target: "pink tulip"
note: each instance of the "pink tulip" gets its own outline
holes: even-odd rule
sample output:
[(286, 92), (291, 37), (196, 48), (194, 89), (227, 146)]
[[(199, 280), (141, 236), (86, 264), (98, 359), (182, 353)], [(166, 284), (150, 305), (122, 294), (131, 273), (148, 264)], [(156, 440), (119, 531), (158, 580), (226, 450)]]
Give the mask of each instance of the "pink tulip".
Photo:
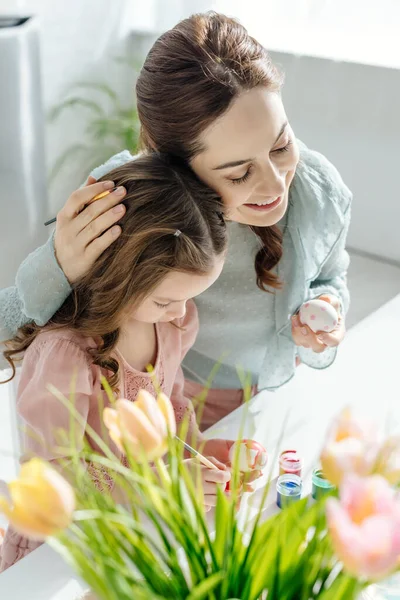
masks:
[(340, 501), (332, 498), (327, 499), (327, 513), (328, 527), (336, 554), (350, 574), (357, 577), (364, 577), (370, 580), (377, 580), (383, 578), (400, 565), (400, 499), (385, 479), (378, 475), (362, 478), (355, 475), (349, 475), (344, 478), (340, 491)]
[(128, 448), (133, 457), (137, 460), (143, 459), (143, 454), (150, 461), (160, 457), (167, 452), (168, 431), (172, 437), (176, 432), (176, 423), (173, 408), (170, 401), (165, 394), (160, 393), (156, 399), (148, 392), (140, 389), (135, 403), (124, 399), (117, 400), (114, 408), (105, 408), (103, 415), (103, 420), (109, 431), (110, 436), (120, 450), (124, 452)]
[(350, 409), (346, 407), (333, 423), (327, 435), (327, 440), (321, 455), (321, 464), (324, 475), (334, 485), (339, 486), (345, 474), (354, 473), (360, 475), (367, 475), (371, 473), (376, 460), (377, 448), (376, 432), (371, 424), (356, 418)]

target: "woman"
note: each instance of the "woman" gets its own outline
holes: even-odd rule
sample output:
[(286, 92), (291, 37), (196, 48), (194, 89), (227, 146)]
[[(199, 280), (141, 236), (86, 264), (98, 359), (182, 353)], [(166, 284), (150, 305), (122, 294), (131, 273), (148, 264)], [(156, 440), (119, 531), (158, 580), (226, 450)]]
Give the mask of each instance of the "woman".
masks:
[[(299, 361), (316, 368), (325, 368), (331, 364), (345, 333), (344, 317), (349, 301), (346, 280), (348, 261), (345, 245), (350, 215), (351, 195), (334, 167), (321, 155), (311, 151), (296, 140), (285, 113), (280, 94), (282, 78), (264, 49), (235, 21), (220, 14), (208, 13), (184, 20), (157, 40), (147, 57), (137, 82), (137, 104), (142, 126), (142, 151), (157, 150), (181, 157), (196, 174), (222, 197), (230, 236), (227, 260), (221, 276), (213, 287), (196, 299), (200, 321), (200, 331), (196, 343), (184, 362), (187, 394), (192, 397), (198, 393), (217, 361), (222, 362), (207, 399), (201, 422), (203, 429), (237, 407), (242, 401), (241, 384), (236, 373), (238, 366), (251, 374), (253, 390), (274, 389), (291, 379)], [(78, 213), (88, 200), (83, 189), (73, 194), (59, 214), (54, 238), (25, 261), (18, 272), (15, 288), (3, 290), (0, 296), (2, 339), (12, 336), (17, 327), (29, 319), (44, 324), (64, 301), (75, 281), (90, 268), (96, 258), (122, 232), (117, 223), (124, 209), (120, 204), (125, 190), (117, 191)], [(300, 324), (297, 313), (302, 302), (319, 296), (333, 303), (342, 315), (334, 333), (317, 335)], [(126, 150), (93, 171), (88, 184), (133, 157)]]

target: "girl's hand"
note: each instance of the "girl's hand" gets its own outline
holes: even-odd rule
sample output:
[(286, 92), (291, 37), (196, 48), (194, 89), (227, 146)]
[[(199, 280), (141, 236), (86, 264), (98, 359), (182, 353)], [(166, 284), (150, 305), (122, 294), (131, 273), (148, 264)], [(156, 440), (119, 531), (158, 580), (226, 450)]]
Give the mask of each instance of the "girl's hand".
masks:
[(228, 440), (216, 438), (201, 442), (196, 445), (196, 449), (202, 454), (213, 457), (225, 465), (229, 465), (230, 463), (229, 453), (231, 446), (236, 442), (233, 440)]
[(199, 482), (199, 478), (200, 476), (201, 487), (204, 498), (204, 504), (208, 509), (216, 505), (217, 501), (217, 489), (219, 486), (222, 491), (225, 491), (226, 485), (231, 480), (231, 473), (224, 464), (211, 457), (208, 457), (210, 461), (218, 467), (218, 470), (211, 469), (202, 465), (198, 460), (194, 458), (184, 460), (184, 463), (188, 469), (190, 474), (196, 486)]
[(101, 199), (95, 201), (82, 210), (95, 196), (114, 187), (113, 181), (97, 183), (93, 177), (89, 177), (86, 186), (72, 193), (65, 205), (58, 214), (54, 241), (56, 258), (60, 266), (71, 285), (87, 272), (96, 260), (102, 253), (121, 233), (121, 227), (115, 224), (125, 213), (125, 206), (120, 204), (126, 193), (125, 188), (119, 188)]
[[(198, 450), (203, 454), (214, 457), (216, 459), (229, 467), (232, 466), (230, 461), (229, 454), (230, 448), (236, 442), (232, 440), (217, 439), (211, 439), (198, 446)], [(262, 476), (263, 473), (259, 470), (254, 470), (249, 473), (244, 474), (241, 478), (241, 484), (243, 484), (243, 492), (253, 492), (254, 488), (253, 483)]]
[(340, 302), (337, 297), (329, 295), (323, 295), (318, 298), (332, 304), (337, 311), (339, 316), (337, 327), (330, 333), (323, 332), (315, 333), (307, 326), (302, 324), (300, 320), (298, 313), (292, 317), (292, 335), (296, 345), (306, 348), (311, 348), (316, 353), (322, 353), (329, 347), (333, 347), (337, 346), (343, 341), (346, 332), (344, 319), (340, 313)]
[(247, 473), (241, 472), (238, 475), (237, 480), (232, 473), (231, 482), (228, 483), (226, 490), (227, 491), (231, 492), (236, 480), (236, 491), (240, 500), (243, 492), (250, 493), (254, 492), (256, 488), (253, 484), (260, 478), (263, 476), (263, 472), (259, 469), (255, 469)]

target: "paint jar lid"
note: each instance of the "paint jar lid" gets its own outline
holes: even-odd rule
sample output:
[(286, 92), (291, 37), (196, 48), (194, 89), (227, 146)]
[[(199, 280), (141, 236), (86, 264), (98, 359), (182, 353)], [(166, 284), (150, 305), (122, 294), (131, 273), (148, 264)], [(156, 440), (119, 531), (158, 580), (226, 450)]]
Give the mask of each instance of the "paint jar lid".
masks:
[(277, 490), (281, 495), (290, 496), (297, 496), (301, 493), (302, 489), (302, 481), (300, 477), (296, 475), (290, 473), (279, 476), (277, 482)]
[(303, 459), (301, 455), (295, 450), (284, 450), (279, 457), (279, 464), (282, 469), (287, 470), (298, 470), (302, 468), (303, 464)]
[(335, 486), (329, 481), (325, 478), (322, 469), (319, 468), (315, 468), (312, 474), (312, 483), (316, 486), (321, 488), (328, 489), (330, 490), (335, 488)]

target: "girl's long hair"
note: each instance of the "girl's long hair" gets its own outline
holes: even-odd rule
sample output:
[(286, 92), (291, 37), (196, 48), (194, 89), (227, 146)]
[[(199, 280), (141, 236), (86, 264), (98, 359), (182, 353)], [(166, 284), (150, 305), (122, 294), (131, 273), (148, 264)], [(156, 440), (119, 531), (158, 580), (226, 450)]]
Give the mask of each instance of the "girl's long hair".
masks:
[[(161, 282), (170, 271), (177, 271), (196, 274), (205, 274), (211, 270), (216, 257), (225, 251), (227, 240), (226, 229), (222, 213), (222, 204), (218, 195), (202, 183), (188, 168), (157, 153), (153, 153), (141, 157), (112, 171), (100, 180), (113, 180), (116, 185), (125, 187), (127, 191), (124, 201), (126, 212), (121, 220), (122, 234), (96, 261), (88, 273), (77, 282), (71, 294), (46, 327), (68, 328), (98, 341), (98, 346), (90, 351), (94, 363), (111, 372), (109, 380), (111, 386), (115, 387), (117, 383), (119, 366), (112, 354), (119, 337), (121, 321), (125, 311), (141, 303)], [(32, 323), (22, 327), (14, 338), (6, 343), (7, 350), (3, 353), (13, 370), (10, 380), (15, 376), (15, 361), (19, 359), (43, 328)], [(174, 235), (179, 229), (180, 235)]]

